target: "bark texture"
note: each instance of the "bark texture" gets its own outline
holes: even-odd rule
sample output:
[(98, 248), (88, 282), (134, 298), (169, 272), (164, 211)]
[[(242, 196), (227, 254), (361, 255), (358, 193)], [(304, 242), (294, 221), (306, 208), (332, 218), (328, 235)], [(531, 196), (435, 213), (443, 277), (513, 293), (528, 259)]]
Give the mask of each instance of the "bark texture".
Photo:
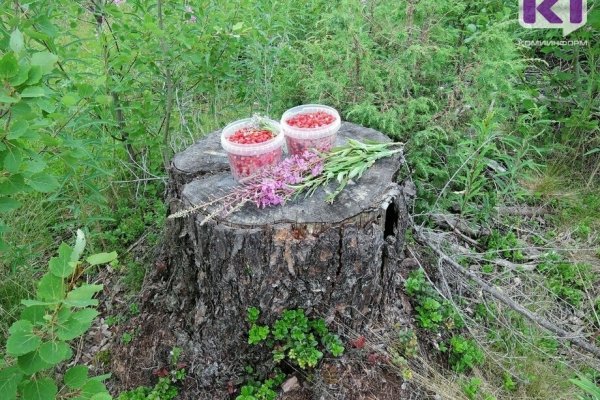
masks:
[[(407, 208), (413, 189), (395, 182), (403, 161), (402, 154), (378, 162), (359, 180), (350, 184), (331, 206), (323, 201), (333, 187), (317, 191), (313, 197), (292, 202), (280, 207), (260, 209), (248, 204), (232, 215), (200, 225), (204, 215), (200, 213), (176, 220), (168, 220), (164, 251), (165, 258), (147, 279), (144, 291), (144, 312), (150, 317), (139, 324), (159, 325), (154, 329), (172, 332), (168, 340), (163, 333), (160, 342), (148, 338), (147, 351), (164, 355), (167, 350), (161, 347), (162, 342), (183, 347), (198, 385), (205, 387), (225, 386), (237, 377), (247, 363), (260, 358), (260, 351), (247, 345), (246, 309), (252, 305), (261, 309), (261, 323), (272, 323), (284, 309), (303, 308), (312, 316), (320, 316), (331, 322), (360, 331), (394, 307), (402, 308), (397, 292), (400, 288), (397, 271), (404, 244), (404, 234), (409, 221)], [(171, 213), (203, 202), (231, 189), (235, 184), (229, 172), (227, 158), (219, 144), (219, 132), (214, 132), (173, 158), (167, 199)], [(364, 140), (389, 141), (387, 137), (377, 131), (344, 122), (337, 137), (340, 144), (348, 137)]]

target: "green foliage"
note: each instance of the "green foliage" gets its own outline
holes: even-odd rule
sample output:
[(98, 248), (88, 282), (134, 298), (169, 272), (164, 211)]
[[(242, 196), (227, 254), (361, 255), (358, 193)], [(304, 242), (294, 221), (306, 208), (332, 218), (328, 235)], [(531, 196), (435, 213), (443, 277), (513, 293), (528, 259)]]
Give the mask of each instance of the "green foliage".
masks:
[(287, 310), (283, 312), (281, 317), (275, 321), (271, 327), (257, 324), (260, 314), (258, 308), (252, 307), (247, 310), (247, 320), (251, 324), (248, 343), (253, 345), (265, 342), (273, 351), (273, 359), (277, 364), (287, 358), (302, 369), (315, 367), (323, 356), (324, 349), (334, 356), (340, 356), (344, 351), (344, 347), (339, 337), (329, 332), (324, 320), (320, 319), (309, 319), (302, 310)]
[(174, 376), (172, 377), (161, 377), (153, 388), (141, 386), (135, 389), (121, 393), (118, 398), (120, 400), (171, 400), (176, 398), (179, 394), (177, 387), (172, 384), (180, 380)]
[(475, 400), (477, 397), (478, 392), (479, 394), (481, 383), (482, 385), (482, 380), (478, 378), (471, 378), (470, 380), (463, 385), (463, 390), (465, 394), (469, 400)]
[(558, 297), (563, 299), (572, 305), (576, 307), (580, 306), (585, 298), (585, 291), (596, 283), (600, 277), (594, 272), (589, 264), (577, 263), (572, 263), (565, 261), (557, 254), (550, 254), (537, 267), (538, 271), (546, 276), (548, 288)]
[(407, 357), (414, 357), (417, 355), (419, 348), (418, 344), (418, 340), (415, 332), (411, 329), (400, 331), (399, 336), (399, 344), (398, 349), (400, 353)]
[[(3, 172), (0, 176), (0, 226), (0, 233), (8, 228), (4, 225), (4, 214), (21, 206), (18, 195), (34, 191), (45, 193), (53, 192), (61, 185), (48, 166), (51, 158), (49, 154), (62, 152), (59, 146), (60, 141), (55, 139), (50, 128), (53, 122), (48, 113), (54, 111), (56, 96), (48, 84), (58, 57), (47, 51), (39, 51), (39, 47), (25, 42), (25, 36), (16, 26), (10, 35), (10, 41), (0, 41), (0, 76), (3, 84), (0, 90), (0, 122), (4, 123), (0, 136), (0, 160)], [(0, 250), (6, 250), (6, 246), (0, 235)], [(43, 151), (48, 146), (50, 151)]]
[[(90, 327), (98, 313), (95, 308), (99, 302), (92, 297), (103, 289), (102, 285), (81, 284), (77, 285), (80, 277), (96, 265), (105, 264), (116, 261), (117, 253), (102, 253), (89, 256), (84, 263), (80, 259), (85, 247), (85, 238), (82, 231), (78, 231), (75, 246), (70, 246), (64, 243), (60, 245), (57, 256), (50, 258), (48, 271), (37, 283), (37, 295), (35, 299), (22, 300), (23, 310), (20, 318), (11, 325), (7, 342), (5, 364), (0, 371), (0, 385), (3, 389), (3, 398), (10, 399), (22, 398), (27, 399), (55, 399), (58, 392), (58, 384), (53, 372), (56, 366), (72, 358), (73, 354), (69, 342), (83, 335)], [(65, 389), (61, 391), (60, 398), (69, 398), (77, 396), (81, 398), (111, 398), (102, 382), (108, 376), (88, 377), (88, 369), (84, 366), (73, 366), (66, 370), (60, 386), (65, 385)]]
[(484, 354), (474, 340), (464, 338), (462, 335), (455, 335), (450, 339), (448, 348), (449, 358), (449, 364), (454, 371), (461, 373), (470, 371), (474, 367), (481, 364), (484, 360)]
[(504, 234), (494, 229), (486, 239), (487, 252), (486, 256), (492, 259), (501, 256), (501, 257), (515, 262), (522, 261), (524, 257), (522, 252), (523, 244), (520, 244), (514, 232), (510, 231), (508, 233)]
[(286, 376), (282, 373), (277, 373), (274, 378), (267, 379), (262, 382), (258, 381), (253, 381), (241, 387), (240, 394), (236, 398), (236, 400), (276, 400), (278, 397), (276, 390), (283, 382)]
[(578, 398), (581, 400), (600, 400), (600, 386), (597, 386), (594, 382), (584, 377), (576, 379), (570, 379), (570, 382), (577, 386), (585, 392), (587, 396), (579, 396)]
[(416, 305), (414, 310), (418, 313), (416, 318), (420, 327), (436, 332), (443, 327), (449, 329), (462, 326), (462, 322), (452, 305), (441, 297), (427, 280), (423, 269), (418, 269), (411, 272), (405, 282), (405, 290), (407, 294), (413, 298)]

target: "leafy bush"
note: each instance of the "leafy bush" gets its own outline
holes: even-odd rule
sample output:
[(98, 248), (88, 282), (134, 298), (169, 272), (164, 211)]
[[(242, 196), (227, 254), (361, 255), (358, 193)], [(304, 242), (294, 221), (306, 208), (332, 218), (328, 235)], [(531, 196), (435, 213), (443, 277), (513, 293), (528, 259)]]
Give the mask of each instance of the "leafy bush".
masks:
[(484, 356), (483, 353), (477, 344), (472, 340), (464, 338), (462, 335), (455, 335), (450, 339), (448, 348), (449, 356), (449, 364), (454, 371), (461, 373), (470, 371), (474, 367), (481, 364), (484, 360)]
[(442, 326), (448, 329), (462, 326), (462, 321), (452, 305), (441, 297), (427, 280), (423, 269), (418, 269), (411, 272), (405, 282), (405, 290), (408, 295), (414, 298), (416, 304), (415, 309), (417, 313), (417, 321), (420, 327), (437, 332)]
[(241, 388), (240, 393), (236, 398), (236, 400), (275, 400), (279, 397), (275, 389), (283, 383), (285, 375), (281, 373), (277, 373), (274, 378), (267, 379), (263, 382), (259, 382), (253, 381), (245, 385)]
[(102, 381), (110, 375), (89, 377), (87, 366), (74, 366), (67, 369), (60, 383), (54, 373), (55, 366), (72, 358), (73, 354), (69, 343), (87, 332), (98, 313), (95, 308), (99, 302), (92, 297), (103, 289), (102, 285), (80, 283), (80, 278), (97, 265), (110, 263), (116, 260), (116, 253), (99, 253), (87, 257), (84, 262), (79, 260), (86, 245), (83, 233), (78, 230), (76, 244), (72, 247), (64, 243), (59, 246), (58, 256), (51, 258), (48, 264), (49, 270), (38, 282), (36, 299), (22, 300), (23, 309), (21, 318), (12, 324), (6, 344), (6, 354), (0, 372), (0, 385), (3, 389), (3, 398), (9, 400), (18, 398), (43, 400), (54, 399), (58, 394), (59, 385), (65, 389), (61, 389), (60, 398), (78, 397), (84, 399), (97, 399), (102, 400), (111, 399)]
[(248, 344), (256, 344), (264, 342), (273, 349), (273, 360), (278, 363), (287, 358), (301, 368), (315, 367), (323, 356), (322, 348), (335, 356), (340, 356), (344, 351), (343, 345), (338, 336), (329, 332), (323, 319), (309, 319), (302, 310), (287, 310), (283, 312), (281, 317), (270, 327), (257, 324), (261, 312), (256, 307), (248, 308), (247, 319), (250, 325)]

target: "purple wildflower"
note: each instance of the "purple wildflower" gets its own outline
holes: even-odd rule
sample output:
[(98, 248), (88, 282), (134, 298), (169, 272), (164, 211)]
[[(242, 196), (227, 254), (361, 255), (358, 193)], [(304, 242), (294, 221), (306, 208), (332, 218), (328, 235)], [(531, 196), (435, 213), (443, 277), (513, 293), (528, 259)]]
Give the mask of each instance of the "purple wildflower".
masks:
[(115, 0), (111, 1), (114, 2), (112, 3), (118, 6), (123, 4), (127, 1), (125, 0)]
[(294, 155), (273, 166), (260, 171), (257, 175), (247, 178), (237, 187), (228, 194), (218, 199), (196, 206), (189, 210), (174, 214), (175, 217), (183, 216), (198, 209), (206, 209), (210, 206), (216, 206), (215, 210), (206, 217), (203, 223), (217, 215), (226, 216), (234, 212), (248, 202), (254, 203), (257, 207), (262, 208), (284, 204), (296, 194), (297, 187), (293, 186), (300, 184), (306, 179), (319, 175), (323, 169), (323, 161), (317, 153), (307, 152), (301, 155)]
[(188, 4), (185, 8), (185, 12), (191, 14), (189, 18), (186, 22), (191, 23), (195, 23), (197, 22), (197, 18), (194, 14), (193, 8), (189, 5)]

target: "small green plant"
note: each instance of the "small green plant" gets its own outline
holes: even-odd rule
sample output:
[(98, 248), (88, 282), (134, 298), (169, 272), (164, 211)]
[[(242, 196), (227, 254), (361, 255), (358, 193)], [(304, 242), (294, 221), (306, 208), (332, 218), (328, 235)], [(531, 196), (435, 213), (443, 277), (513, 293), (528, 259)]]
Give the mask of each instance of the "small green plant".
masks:
[(417, 354), (419, 349), (417, 337), (413, 329), (408, 329), (400, 332), (399, 335), (399, 344), (398, 349), (400, 353), (407, 357), (415, 357)]
[(575, 264), (565, 261), (558, 254), (549, 254), (545, 260), (538, 265), (538, 271), (546, 276), (548, 288), (558, 297), (563, 299), (572, 305), (576, 307), (580, 306), (585, 296), (585, 289), (592, 286), (598, 278), (596, 273), (593, 272), (590, 265), (581, 263)]
[(98, 301), (92, 297), (103, 289), (103, 285), (79, 284), (80, 278), (91, 269), (98, 265), (110, 263), (116, 260), (117, 253), (102, 253), (89, 256), (84, 262), (80, 261), (86, 242), (82, 231), (78, 230), (75, 245), (72, 247), (64, 243), (60, 245), (57, 255), (49, 260), (49, 271), (38, 281), (36, 299), (22, 300), (24, 308), (19, 319), (11, 325), (6, 346), (6, 356), (0, 371), (0, 385), (3, 399), (47, 399), (92, 398), (102, 400), (111, 398), (102, 381), (110, 375), (89, 377), (87, 366), (77, 365), (67, 369), (61, 381), (57, 382), (54, 372), (56, 366), (72, 358), (73, 354), (69, 343), (87, 332), (98, 313), (96, 309)]
[(502, 377), (503, 383), (503, 388), (508, 391), (515, 391), (517, 388), (517, 384), (513, 379), (513, 378), (509, 373), (505, 372), (504, 373)]
[(159, 378), (154, 387), (149, 387), (141, 386), (132, 390), (123, 392), (119, 395), (118, 400), (170, 400), (174, 399), (178, 396), (179, 392), (177, 385), (185, 379), (187, 374), (185, 368), (179, 364), (179, 359), (181, 355), (182, 349), (175, 346), (171, 351), (169, 360), (171, 369), (164, 368), (159, 371)]
[(576, 379), (570, 379), (570, 382), (577, 386), (584, 391), (587, 395), (586, 397), (582, 396), (577, 397), (581, 400), (600, 400), (600, 386), (597, 386), (594, 382), (584, 377)]
[(416, 319), (420, 327), (436, 332), (443, 326), (449, 329), (462, 326), (462, 321), (452, 305), (446, 301), (437, 293), (426, 279), (424, 270), (421, 268), (411, 272), (405, 282), (405, 290), (407, 294), (414, 298), (415, 304), (415, 310), (417, 313)]
[(254, 344), (264, 342), (273, 349), (273, 360), (278, 363), (287, 358), (301, 368), (315, 367), (323, 356), (322, 348), (334, 356), (340, 356), (344, 351), (344, 347), (339, 337), (329, 332), (324, 320), (320, 319), (309, 319), (302, 310), (287, 310), (283, 312), (281, 317), (270, 327), (257, 324), (260, 312), (256, 307), (250, 307), (247, 312), (247, 319), (250, 325), (248, 344)]
[(131, 303), (129, 307), (129, 312), (132, 316), (139, 315), (140, 313), (139, 305), (136, 303)]
[(124, 332), (121, 336), (121, 343), (126, 345), (130, 344), (133, 340), (133, 334), (129, 332)]
[(523, 245), (519, 243), (517, 236), (511, 231), (506, 234), (503, 234), (495, 229), (487, 238), (485, 245), (487, 246), (488, 252), (486, 256), (492, 259), (500, 256), (506, 259), (517, 262), (523, 260), (524, 256), (521, 249)]
[(277, 373), (274, 378), (267, 379), (263, 382), (257, 381), (252, 381), (241, 388), (240, 395), (236, 396), (236, 400), (276, 400), (278, 396), (276, 390), (283, 382), (286, 376), (282, 373)]
[(449, 354), (449, 364), (453, 370), (460, 373), (467, 372), (474, 367), (483, 363), (484, 359), (483, 353), (476, 343), (472, 340), (464, 338), (462, 335), (455, 335), (450, 339), (448, 348)]
[(109, 316), (105, 319), (105, 323), (110, 327), (115, 326), (123, 322), (124, 321), (124, 317), (122, 315), (118, 314), (117, 315), (113, 315)]
[(469, 400), (475, 400), (480, 390), (480, 387), (482, 383), (481, 379), (477, 378), (471, 378), (470, 380), (463, 385), (463, 391)]

